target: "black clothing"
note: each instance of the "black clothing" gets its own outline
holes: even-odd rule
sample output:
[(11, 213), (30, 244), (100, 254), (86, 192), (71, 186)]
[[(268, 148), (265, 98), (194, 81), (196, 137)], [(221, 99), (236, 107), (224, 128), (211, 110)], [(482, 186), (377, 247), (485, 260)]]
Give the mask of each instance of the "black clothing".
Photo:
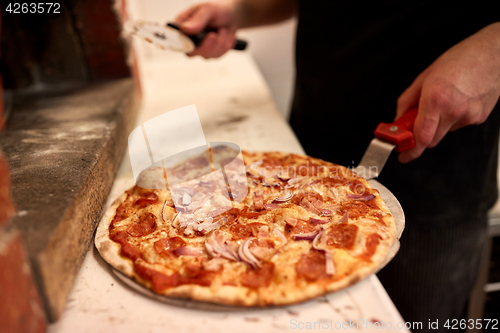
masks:
[[(487, 25), (500, 20), (500, 1), (479, 1), (472, 3), (452, 1), (368, 1), (297, 0), (299, 16), (296, 47), (296, 86), (290, 122), (307, 154), (350, 167), (357, 165), (373, 136), (373, 132), (379, 121), (391, 122), (395, 115), (397, 98), (425, 68), (449, 48)], [(391, 190), (401, 203), (406, 215), (406, 227), (401, 242), (402, 248), (392, 263), (380, 272), (379, 277), (405, 319), (427, 323), (428, 319), (459, 319), (475, 278), (475, 270), (486, 234), (486, 213), (497, 198), (496, 170), (500, 120), (499, 103), (484, 125), (469, 126), (447, 135), (436, 148), (426, 150), (419, 159), (404, 165), (398, 163), (396, 152), (391, 157), (378, 180)]]

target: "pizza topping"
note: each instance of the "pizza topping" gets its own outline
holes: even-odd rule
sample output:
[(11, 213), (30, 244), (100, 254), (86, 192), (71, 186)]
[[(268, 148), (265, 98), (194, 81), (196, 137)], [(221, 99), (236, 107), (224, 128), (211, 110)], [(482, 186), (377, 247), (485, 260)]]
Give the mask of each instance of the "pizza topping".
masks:
[(292, 227), (292, 226), (288, 225), (288, 222), (285, 226), (285, 234), (286, 236), (290, 236), (293, 234), (298, 234), (309, 233), (316, 230), (318, 226), (315, 226), (304, 220), (298, 219), (296, 225)]
[(154, 242), (153, 246), (157, 253), (161, 255), (168, 256), (172, 254), (178, 249), (186, 246), (186, 243), (182, 238), (178, 237), (174, 237), (170, 238), (163, 238), (155, 242)]
[(313, 217), (309, 218), (309, 222), (312, 224), (325, 224), (331, 222), (328, 220), (324, 220), (313, 218), (311, 218)]
[(295, 268), (298, 275), (310, 281), (314, 281), (326, 275), (326, 264), (325, 251), (320, 251), (312, 249), (307, 253), (302, 255), (298, 261)]
[(276, 177), (283, 181), (287, 181), (291, 179), (292, 177), (288, 171), (278, 171), (280, 172), (276, 173)]
[(210, 260), (203, 262), (203, 268), (207, 271), (219, 271), (222, 267), (225, 262), (225, 259), (221, 258), (214, 258)]
[(282, 196), (278, 197), (273, 200), (273, 203), (283, 203), (288, 201), (292, 199), (294, 195), (294, 193), (288, 189), (286, 189), (284, 194)]
[(365, 260), (370, 260), (370, 259), (376, 251), (376, 250), (381, 238), (377, 233), (373, 233), (369, 235), (368, 236), (366, 240), (365, 249), (365, 250), (362, 256)]
[(280, 205), (273, 203), (267, 203), (269, 204), (264, 204), (264, 208), (267, 210), (271, 210), (279, 208), (281, 208)]
[(319, 211), (320, 211), (322, 216), (330, 216), (332, 215), (332, 211), (328, 209), (324, 209), (320, 208)]
[(247, 287), (256, 289), (262, 287), (268, 287), (270, 284), (274, 276), (275, 267), (274, 263), (270, 262), (264, 262), (259, 269), (247, 269), (247, 271), (242, 274), (241, 279), (241, 284)]
[(289, 217), (285, 218), (286, 225), (287, 224), (291, 226), (291, 227), (295, 227), (297, 225), (298, 221), (299, 220), (294, 218)]
[(369, 206), (366, 205), (365, 202), (359, 201), (349, 201), (342, 204), (341, 212), (345, 214), (345, 212), (349, 212), (349, 217), (354, 219), (360, 217), (367, 216), (369, 211)]
[(316, 215), (321, 215), (321, 212), (308, 200), (307, 200), (304, 196), (300, 202), (300, 206), (304, 208), (308, 211)]
[(205, 247), (210, 256), (214, 257), (222, 257), (230, 260), (237, 261), (239, 260), (238, 254), (236, 253), (235, 244), (237, 247), (237, 243), (228, 241), (223, 231), (216, 230), (208, 237), (205, 243)]
[(373, 194), (365, 195), (347, 194), (347, 196), (349, 199), (361, 201), (367, 201), (371, 200), (375, 198), (375, 195)]
[(120, 232), (115, 232), (110, 234), (110, 239), (120, 244), (121, 245), (120, 254), (124, 256), (133, 260), (134, 261), (140, 258), (141, 256), (139, 249), (135, 246), (128, 243), (128, 236), (126, 232), (124, 231), (118, 231)]
[(177, 273), (170, 275), (165, 274), (149, 268), (143, 265), (135, 263), (134, 268), (135, 272), (142, 278), (145, 280), (152, 281), (153, 291), (159, 293), (163, 291), (168, 288), (176, 287), (176, 286), (180, 285), (181, 276)]
[(240, 224), (236, 224), (231, 226), (230, 228), (230, 232), (233, 240), (246, 239), (253, 236), (253, 237), (257, 237), (259, 233), (259, 229), (263, 227), (268, 227), (264, 224), (262, 223), (252, 222), (254, 223)]
[(258, 259), (264, 260), (268, 260), (273, 256), (275, 252), (274, 248), (274, 244), (272, 241), (263, 239), (253, 239), (250, 243), (249, 248), (251, 253)]
[(330, 252), (326, 251), (325, 252), (325, 271), (327, 275), (334, 275), (336, 272), (332, 256), (331, 256)]
[(333, 246), (339, 248), (351, 250), (353, 246), (355, 241), (358, 229), (358, 225), (344, 223), (340, 223), (332, 227), (327, 233), (328, 238), (326, 242), (328, 246)]
[(153, 214), (148, 212), (148, 213), (143, 214), (139, 217), (139, 221), (138, 222), (133, 224), (127, 229), (127, 233), (132, 236), (135, 237), (139, 237), (147, 235), (151, 233), (155, 230), (156, 224), (156, 216)]
[(192, 247), (184, 246), (176, 249), (172, 252), (177, 256), (199, 256), (203, 254), (205, 252), (201, 249)]
[(261, 190), (253, 193), (253, 198), (254, 206), (255, 210), (259, 211), (264, 209), (264, 204)]
[(281, 240), (282, 244), (283, 245), (287, 243), (287, 239), (286, 238), (281, 231), (276, 228), (273, 231), (273, 235)]
[(341, 223), (348, 223), (349, 212), (347, 211), (345, 211), (344, 215), (342, 217), (339, 221)]
[(314, 240), (316, 236), (320, 233), (321, 230), (315, 230), (315, 231), (307, 233), (301, 234), (292, 234), (291, 237), (295, 240), (305, 240), (310, 241)]
[(253, 238), (249, 238), (239, 247), (238, 252), (240, 259), (248, 264), (253, 268), (257, 268), (261, 267), (261, 265), (257, 258), (250, 252), (249, 247), (250, 242)]
[(317, 250), (324, 250), (324, 248), (326, 244), (326, 238), (322, 236), (325, 234), (325, 230), (322, 230), (321, 232), (317, 234), (312, 243), (312, 247)]

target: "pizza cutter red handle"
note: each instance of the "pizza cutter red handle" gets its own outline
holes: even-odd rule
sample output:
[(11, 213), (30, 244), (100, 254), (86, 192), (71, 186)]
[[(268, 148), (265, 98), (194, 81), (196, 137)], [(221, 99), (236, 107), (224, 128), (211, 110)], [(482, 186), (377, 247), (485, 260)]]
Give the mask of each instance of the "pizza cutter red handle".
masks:
[(415, 146), (415, 142), (413, 132), (413, 127), (418, 111), (418, 106), (406, 112), (402, 117), (392, 123), (379, 123), (375, 131), (375, 137), (387, 142), (394, 143), (397, 147), (394, 149), (398, 152), (409, 150)]

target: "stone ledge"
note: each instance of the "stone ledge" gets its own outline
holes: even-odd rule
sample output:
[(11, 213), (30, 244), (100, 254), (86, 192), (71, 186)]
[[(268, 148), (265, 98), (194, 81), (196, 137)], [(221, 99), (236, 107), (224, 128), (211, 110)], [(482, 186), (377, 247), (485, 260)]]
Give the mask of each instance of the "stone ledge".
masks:
[(91, 242), (93, 234), (127, 144), (128, 135), (132, 129), (138, 108), (139, 95), (132, 79), (124, 79), (77, 88), (69, 89), (63, 92), (20, 98), (15, 101), (13, 113), (8, 121), (6, 131), (0, 135), (0, 149), (4, 152), (10, 166), (13, 198), (17, 211), (10, 226), (20, 231), (32, 266), (40, 294), (43, 299), (48, 317), (52, 322), (59, 317), (65, 306), (66, 300)]

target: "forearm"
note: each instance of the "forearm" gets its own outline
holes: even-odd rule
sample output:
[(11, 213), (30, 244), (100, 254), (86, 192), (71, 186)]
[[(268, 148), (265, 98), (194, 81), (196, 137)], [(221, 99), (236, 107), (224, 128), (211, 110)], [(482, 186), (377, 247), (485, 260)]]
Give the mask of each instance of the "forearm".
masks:
[(292, 17), (296, 14), (296, 4), (294, 0), (232, 0), (235, 7), (236, 20), (238, 28), (246, 28), (277, 23), (288, 19)]

